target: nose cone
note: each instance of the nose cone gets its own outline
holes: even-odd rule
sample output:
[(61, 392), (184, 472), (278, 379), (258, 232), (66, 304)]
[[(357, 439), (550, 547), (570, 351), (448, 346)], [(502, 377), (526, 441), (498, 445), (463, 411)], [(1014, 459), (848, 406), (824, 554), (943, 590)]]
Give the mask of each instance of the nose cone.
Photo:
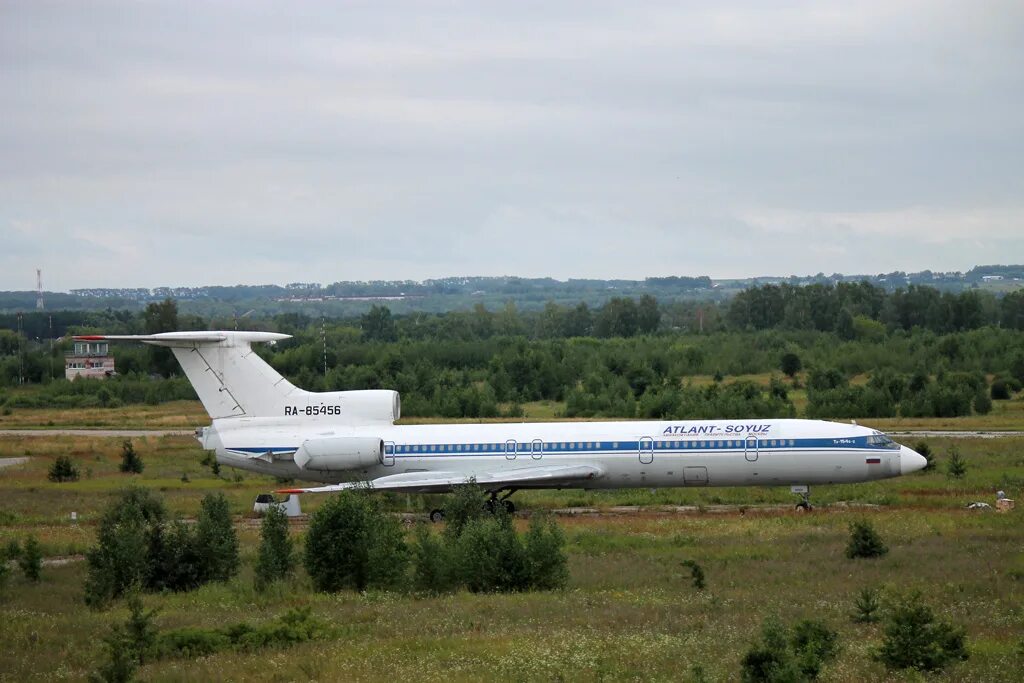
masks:
[(924, 469), (927, 465), (927, 460), (921, 455), (905, 446), (901, 446), (900, 459), (900, 474), (904, 475)]

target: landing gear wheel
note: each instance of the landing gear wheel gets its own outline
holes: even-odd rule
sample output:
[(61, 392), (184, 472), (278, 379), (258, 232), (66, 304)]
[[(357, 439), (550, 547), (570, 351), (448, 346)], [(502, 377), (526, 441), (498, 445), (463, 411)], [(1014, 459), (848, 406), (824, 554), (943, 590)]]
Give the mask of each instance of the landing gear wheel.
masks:
[(796, 504), (796, 511), (801, 513), (810, 512), (813, 508), (810, 503), (810, 490), (809, 486), (804, 485), (802, 486), (791, 486), (791, 492), (800, 496), (802, 500)]
[(441, 523), (444, 519), (444, 509), (434, 509), (429, 513), (429, 518), (432, 523)]
[(515, 506), (511, 500), (505, 500), (501, 501), (504, 507), (507, 514), (511, 516), (515, 514)]
[(806, 501), (802, 501), (797, 503), (795, 507), (796, 511), (801, 513), (805, 512), (809, 512), (813, 510), (813, 507)]

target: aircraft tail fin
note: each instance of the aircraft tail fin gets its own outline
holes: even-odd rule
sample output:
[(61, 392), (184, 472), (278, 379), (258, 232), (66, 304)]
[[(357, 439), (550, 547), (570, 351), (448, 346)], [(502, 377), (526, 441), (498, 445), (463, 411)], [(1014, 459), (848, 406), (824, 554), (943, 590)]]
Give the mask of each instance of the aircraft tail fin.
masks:
[(308, 392), (295, 387), (254, 352), (251, 343), (272, 343), (290, 336), (278, 333), (241, 331), (218, 331), (214, 332), (174, 332), (149, 335), (88, 335), (74, 338), (83, 341), (132, 341), (170, 348), (193, 386), (204, 407), (212, 419), (232, 417), (266, 417), (283, 415), (285, 406), (308, 396)]

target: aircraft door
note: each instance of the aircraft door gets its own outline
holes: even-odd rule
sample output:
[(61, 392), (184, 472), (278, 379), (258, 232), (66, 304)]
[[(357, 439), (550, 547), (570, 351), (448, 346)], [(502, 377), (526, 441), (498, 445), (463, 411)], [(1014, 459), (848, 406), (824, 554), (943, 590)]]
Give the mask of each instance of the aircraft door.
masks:
[(505, 455), (506, 459), (510, 460), (514, 460), (516, 457), (516, 441), (512, 439), (506, 441), (505, 446)]
[(395, 444), (391, 441), (384, 441), (384, 448), (382, 452), (381, 461), (383, 466), (389, 467), (395, 465)]
[(531, 457), (534, 459), (541, 459), (543, 456), (543, 444), (542, 440), (538, 439), (533, 439), (531, 446)]
[(754, 462), (758, 460), (758, 438), (753, 435), (747, 435), (744, 446), (744, 452), (746, 460), (750, 462)]
[(652, 464), (654, 457), (654, 443), (652, 437), (640, 437), (638, 444), (639, 459), (641, 464)]

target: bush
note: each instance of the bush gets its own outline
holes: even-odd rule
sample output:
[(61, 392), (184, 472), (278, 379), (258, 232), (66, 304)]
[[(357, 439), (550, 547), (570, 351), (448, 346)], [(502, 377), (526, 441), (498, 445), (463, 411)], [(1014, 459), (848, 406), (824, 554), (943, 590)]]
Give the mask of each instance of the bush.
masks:
[(288, 518), (284, 511), (279, 506), (271, 506), (264, 516), (261, 527), (261, 539), (255, 566), (256, 586), (261, 588), (276, 580), (284, 579), (293, 571), (295, 558), (289, 531)]
[(1011, 398), (1011, 391), (1007, 382), (1000, 378), (994, 379), (990, 388), (990, 397), (994, 400), (1007, 400)]
[(450, 540), (460, 536), (464, 527), (472, 520), (484, 518), (487, 513), (485, 506), (485, 496), (483, 490), (472, 480), (469, 484), (453, 487), (452, 492), (445, 497), (444, 507), (445, 515), (445, 536)]
[(113, 625), (109, 634), (103, 638), (106, 657), (99, 670), (90, 676), (90, 680), (117, 683), (125, 683), (131, 680), (137, 667), (152, 657), (156, 643), (156, 630), (152, 622), (156, 610), (146, 611), (138, 595), (131, 595), (127, 602), (129, 617), (125, 623)]
[(30, 535), (24, 544), (24, 546), (18, 558), (18, 563), (25, 577), (30, 581), (37, 582), (40, 580), (42, 567), (42, 555), (40, 546), (38, 541), (34, 535)]
[(878, 591), (870, 588), (864, 588), (858, 594), (854, 602), (854, 611), (851, 615), (851, 619), (856, 623), (873, 623), (879, 620), (878, 612), (880, 608), (880, 601), (878, 595)]
[(981, 391), (973, 398), (973, 407), (975, 412), (980, 415), (985, 415), (992, 411), (992, 400), (986, 392)]
[(872, 558), (884, 556), (889, 550), (872, 525), (867, 520), (860, 520), (850, 523), (850, 536), (845, 553), (848, 558)]
[(705, 574), (702, 567), (695, 560), (687, 560), (682, 563), (686, 567), (690, 568), (692, 585), (699, 590), (704, 589), (706, 585), (705, 578)]
[(835, 658), (839, 651), (838, 634), (830, 629), (822, 622), (814, 620), (803, 620), (794, 626), (791, 645), (796, 656), (797, 665), (802, 674), (809, 680), (816, 679), (825, 663)]
[(149, 591), (171, 590), (178, 591), (190, 590), (210, 581), (230, 579), (238, 570), (238, 542), (231, 520), (227, 501), (221, 493), (204, 496), (196, 525), (190, 525), (180, 521), (168, 522), (162, 500), (147, 490), (134, 488), (126, 491), (108, 508), (100, 522), (96, 545), (86, 552), (88, 572), (85, 587), (86, 603), (97, 608), (135, 587)]
[(923, 603), (920, 592), (915, 592), (894, 606), (885, 623), (883, 643), (874, 655), (875, 659), (882, 662), (888, 669), (915, 669), (921, 671), (939, 671), (952, 662), (968, 659), (965, 629), (937, 620), (931, 609)]
[(227, 581), (237, 573), (239, 565), (239, 544), (234, 528), (228, 501), (222, 493), (207, 494), (202, 500), (196, 526), (196, 541), (198, 554), (202, 562), (200, 574), (201, 581)]
[(331, 592), (348, 588), (363, 591), (371, 587), (390, 587), (398, 584), (403, 577), (408, 560), (408, 552), (398, 520), (383, 513), (373, 499), (361, 491), (345, 491), (330, 499), (312, 514), (306, 538), (304, 554), (304, 564), (316, 590)]
[(474, 519), (467, 523), (454, 543), (453, 550), (454, 573), (459, 583), (473, 592), (511, 592), (525, 589), (529, 586), (530, 578), (526, 555), (523, 545), (511, 522), (511, 517), (500, 507), (493, 516)]
[(131, 439), (125, 439), (122, 444), (122, 460), (119, 467), (120, 472), (141, 474), (144, 468), (144, 464), (141, 458), (136, 452)]
[(48, 474), (48, 479), (53, 482), (61, 483), (71, 481), (78, 481), (80, 475), (79, 470), (70, 457), (61, 455), (57, 457), (49, 469)]
[(964, 477), (967, 471), (967, 465), (960, 453), (959, 449), (956, 445), (950, 446), (950, 453), (949, 460), (947, 464), (947, 473), (949, 477), (957, 479)]
[(819, 621), (806, 620), (799, 622), (791, 632), (777, 618), (768, 618), (762, 628), (761, 642), (752, 646), (741, 660), (741, 680), (747, 683), (785, 683), (816, 680), (825, 663), (835, 658), (839, 651), (838, 634)]
[(149, 549), (152, 537), (158, 533), (166, 515), (162, 500), (145, 489), (132, 488), (122, 492), (103, 514), (97, 532), (97, 543), (86, 552), (87, 574), (85, 585), (85, 602), (91, 606), (98, 607), (120, 596), (133, 586), (144, 586), (151, 572), (149, 566)]
[(563, 533), (553, 518), (545, 514), (533, 514), (523, 541), (526, 557), (528, 580), (527, 588), (539, 590), (547, 590), (563, 588), (569, 581), (568, 559), (564, 550), (565, 541)]
[(440, 541), (436, 535), (432, 533), (426, 524), (418, 524), (414, 532), (414, 542), (412, 548), (413, 580), (413, 586), (415, 590), (434, 595), (442, 593), (452, 588), (451, 561), (450, 554), (446, 545)]

